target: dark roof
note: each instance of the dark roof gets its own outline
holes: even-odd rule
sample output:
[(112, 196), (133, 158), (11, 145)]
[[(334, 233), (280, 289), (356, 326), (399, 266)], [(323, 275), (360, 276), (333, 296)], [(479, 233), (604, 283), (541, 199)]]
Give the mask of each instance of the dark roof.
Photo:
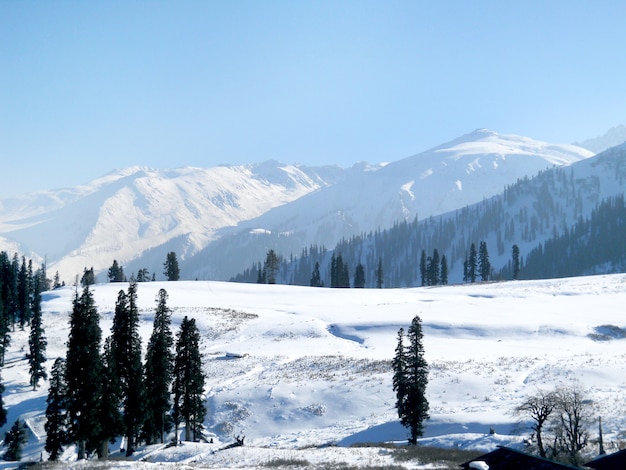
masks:
[(574, 467), (524, 453), (507, 447), (499, 446), (496, 450), (475, 458), (470, 461), (464, 463), (460, 466), (467, 470), (471, 462), (480, 461), (484, 462), (489, 466), (489, 470), (553, 470), (576, 469)]
[(606, 454), (599, 457), (585, 464), (585, 466), (592, 468), (597, 470), (616, 469), (626, 468), (626, 450), (622, 450), (611, 454)]

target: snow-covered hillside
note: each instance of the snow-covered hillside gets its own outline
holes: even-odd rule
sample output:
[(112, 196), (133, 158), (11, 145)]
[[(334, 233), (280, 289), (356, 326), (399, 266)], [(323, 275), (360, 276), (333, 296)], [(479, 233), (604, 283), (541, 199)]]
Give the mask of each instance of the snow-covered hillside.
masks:
[[(386, 452), (341, 449), (355, 442), (403, 441), (408, 435), (398, 423), (394, 407), (390, 364), (399, 327), (407, 327), (416, 314), (423, 320), (425, 355), (430, 367), (428, 394), (432, 414), (422, 443), (488, 450), (498, 444), (517, 445), (529, 434), (513, 430), (512, 408), (528, 395), (579, 380), (589, 392), (595, 416), (602, 416), (605, 447), (613, 451), (626, 432), (624, 336), (623, 306), (626, 302), (626, 274), (595, 277), (405, 289), (332, 289), (212, 282), (140, 283), (138, 291), (144, 349), (150, 331), (158, 288), (167, 289), (175, 331), (184, 315), (195, 317), (202, 334), (207, 388), (207, 432), (215, 438), (215, 444), (196, 444), (166, 451), (155, 445), (136, 454), (148, 462), (172, 461), (195, 462), (210, 468), (242, 467), (251, 468), (280, 457), (310, 461), (345, 462), (355, 465), (390, 464)], [(29, 385), (25, 352), (28, 333), (17, 330), (13, 339), (2, 374), (6, 389), (4, 400), (9, 409), (8, 426), (17, 418), (27, 419), (30, 429), (25, 458), (38, 460), (44, 444), (43, 417), (47, 384), (34, 393)], [(43, 307), (50, 367), (55, 357), (64, 355), (73, 288), (67, 287), (44, 294)], [(107, 284), (93, 287), (105, 337), (109, 334), (117, 291), (127, 285)], [(234, 435), (246, 435), (246, 446), (221, 452), (213, 451), (232, 441)], [(64, 458), (74, 456), (70, 448)]]
[(65, 281), (70, 282), (86, 268), (94, 267), (96, 272), (105, 271), (115, 259), (124, 266), (127, 274), (145, 268), (160, 276), (165, 253), (175, 250), (182, 260), (189, 260), (195, 253), (205, 250), (183, 267), (182, 274), (185, 278), (226, 279), (242, 270), (265, 253), (267, 246), (254, 235), (261, 231), (283, 237), (286, 247), (296, 253), (312, 243), (333, 246), (340, 238), (391, 226), (396, 221), (427, 217), (463, 207), (501, 192), (505, 186), (553, 165), (566, 165), (590, 157), (593, 152), (570, 145), (554, 145), (514, 135), (503, 135), (481, 129), (429, 151), (382, 166), (359, 163), (347, 170), (336, 167), (309, 168), (270, 162), (254, 165), (158, 170), (134, 167), (114, 172), (88, 184), (77, 188), (40, 192), (0, 201), (0, 249), (23, 254), (37, 261), (46, 259), (50, 272), (58, 270)]
[[(173, 250), (183, 257), (205, 246), (213, 237), (216, 230), (255, 217), (276, 206), (287, 203), (321, 187), (334, 183), (343, 178), (344, 171), (336, 167), (310, 168), (284, 165), (270, 161), (258, 165), (222, 166), (209, 169), (191, 168), (160, 170), (136, 167), (114, 172), (87, 185), (71, 189), (33, 193), (0, 202), (0, 249), (10, 252), (18, 251), (37, 260), (47, 258), (49, 269), (59, 271), (62, 278), (69, 282), (86, 267), (93, 267), (97, 272), (108, 268), (115, 258), (123, 265), (155, 247)], [(161, 274), (164, 257), (159, 256), (142, 267)]]

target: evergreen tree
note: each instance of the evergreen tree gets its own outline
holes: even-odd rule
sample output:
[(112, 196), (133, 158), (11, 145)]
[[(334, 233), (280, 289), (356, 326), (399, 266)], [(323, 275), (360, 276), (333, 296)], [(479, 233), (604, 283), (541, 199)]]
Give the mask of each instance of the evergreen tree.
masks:
[(441, 258), (441, 266), (440, 281), (442, 285), (447, 285), (448, 283), (448, 272), (447, 259), (444, 253)]
[(407, 334), (408, 346), (403, 344), (404, 334), (402, 328), (398, 334), (398, 343), (395, 356), (392, 363), (393, 369), (393, 385), (397, 398), (396, 406), (401, 424), (410, 430), (409, 443), (416, 444), (417, 440), (423, 433), (423, 422), (429, 418), (428, 412), (429, 406), (425, 393), (428, 380), (428, 366), (424, 358), (424, 349), (422, 343), (423, 336), (420, 317), (415, 316)]
[(434, 248), (433, 256), (428, 258), (427, 271), (427, 284), (431, 286), (440, 284), (440, 262), (438, 250)]
[(488, 281), (491, 273), (491, 265), (489, 260), (489, 256), (486, 242), (481, 241), (479, 246), (478, 263), (479, 270), (482, 281)]
[(365, 270), (362, 264), (360, 263), (359, 263), (356, 268), (355, 272), (354, 283), (354, 287), (357, 288), (364, 288), (366, 283), (365, 278)]
[(470, 252), (468, 261), (467, 266), (467, 276), (468, 280), (472, 283), (476, 282), (477, 272), (477, 255), (476, 248), (474, 243), (472, 243), (470, 248)]
[(31, 296), (33, 288), (32, 261), (30, 263), (30, 269), (28, 269), (25, 257), (22, 257), (22, 261), (17, 280), (17, 315), (21, 331), (24, 330), (24, 326), (29, 322), (32, 314), (31, 307)]
[(68, 443), (67, 424), (67, 387), (65, 381), (65, 361), (61, 358), (57, 358), (55, 361), (51, 371), (50, 383), (46, 401), (47, 405), (45, 413), (46, 421), (44, 428), (46, 432), (46, 438), (45, 449), (49, 454), (49, 460), (56, 461), (63, 451), (63, 446)]
[(48, 378), (45, 367), (47, 342), (42, 324), (41, 299), (41, 295), (38, 281), (36, 281), (32, 309), (33, 314), (31, 321), (31, 326), (29, 338), (29, 352), (28, 357), (29, 365), (30, 383), (33, 387), (33, 390), (36, 390), (39, 380)]
[(2, 251), (0, 254), (0, 366), (4, 366), (5, 353), (10, 344), (11, 319), (12, 315), (11, 305), (12, 301), (11, 296), (12, 275), (11, 262), (6, 252)]
[(170, 327), (171, 323), (171, 312), (167, 304), (168, 293), (164, 289), (160, 289), (157, 298), (157, 306), (153, 326), (153, 330), (147, 348), (144, 375), (146, 394), (146, 413), (143, 432), (146, 442), (150, 444), (157, 441), (164, 442), (164, 432), (171, 430), (171, 424), (166, 415), (171, 406), (170, 399), (170, 386), (172, 381), (174, 356), (172, 350), (174, 342)]
[(84, 287), (95, 284), (96, 280), (94, 270), (92, 266), (88, 271), (86, 267), (85, 266), (83, 275), (81, 279), (81, 285)]
[(278, 257), (273, 249), (270, 249), (267, 253), (263, 268), (264, 278), (267, 284), (276, 284), (277, 273), (278, 273), (280, 262)]
[(110, 335), (105, 341), (104, 351), (102, 358), (101, 391), (101, 398), (98, 409), (98, 418), (101, 425), (101, 432), (98, 437), (100, 444), (98, 451), (98, 458), (107, 459), (109, 454), (108, 443), (113, 443), (116, 437), (124, 432), (124, 428), (122, 419), (120, 401), (121, 390), (120, 379), (117, 372), (116, 363), (111, 349), (112, 338)]
[(100, 355), (101, 333), (99, 325), (99, 317), (92, 294), (88, 285), (83, 288), (81, 296), (76, 291), (70, 321), (70, 331), (67, 345), (66, 368), (66, 380), (68, 392), (68, 403), (69, 433), (72, 440), (77, 443), (78, 459), (84, 459), (87, 453), (96, 449), (101, 444), (98, 440), (102, 432), (98, 409), (102, 396), (101, 384), (102, 364)]
[(314, 269), (311, 278), (310, 286), (313, 287), (321, 287), (322, 283), (320, 273), (320, 266), (318, 261), (316, 261)]
[(382, 258), (379, 258), (378, 269), (377, 267), (376, 274), (376, 288), (380, 289), (383, 287), (384, 281), (384, 276), (382, 262)]
[(337, 264), (337, 258), (333, 252), (331, 259), (330, 274), (330, 287), (333, 288), (338, 287), (338, 278), (339, 278), (338, 274), (338, 270), (339, 268)]
[(172, 391), (174, 396), (173, 407), (173, 417), (177, 436), (179, 423), (185, 422), (185, 440), (190, 441), (193, 435), (195, 440), (202, 424), (206, 411), (203, 401), (204, 385), (205, 377), (202, 368), (202, 362), (199, 348), (200, 340), (200, 335), (195, 323), (195, 319), (189, 319), (185, 316), (182, 322), (177, 336)]
[(124, 282), (125, 278), (122, 266), (118, 265), (117, 260), (114, 260), (112, 265), (108, 271), (108, 276), (109, 282)]
[(519, 247), (515, 244), (512, 248), (512, 261), (513, 279), (516, 280), (518, 279), (520, 268), (520, 254)]
[(25, 423), (24, 423), (17, 419), (14, 423), (10, 430), (5, 433), (4, 445), (8, 448), (3, 458), (8, 461), (19, 461), (21, 458), (22, 447), (27, 441), (27, 435)]
[(420, 268), (421, 286), (426, 286), (427, 284), (428, 277), (427, 276), (427, 258), (425, 250), (422, 250), (420, 258)]
[(135, 442), (143, 423), (145, 394), (141, 356), (141, 340), (138, 329), (139, 325), (139, 319), (137, 303), (137, 284), (133, 282), (129, 284), (127, 296), (122, 290), (118, 294), (111, 334), (111, 352), (115, 366), (115, 370), (120, 382), (121, 401), (123, 408), (123, 417), (124, 429), (127, 440), (126, 455), (130, 456), (134, 451)]
[(166, 260), (164, 264), (164, 274), (168, 281), (178, 281), (180, 278), (180, 272), (176, 254), (175, 252), (169, 252), (166, 257)]

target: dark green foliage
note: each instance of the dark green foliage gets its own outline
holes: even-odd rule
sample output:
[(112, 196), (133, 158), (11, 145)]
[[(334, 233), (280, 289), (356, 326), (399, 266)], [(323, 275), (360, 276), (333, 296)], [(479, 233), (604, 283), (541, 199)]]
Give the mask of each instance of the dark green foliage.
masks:
[(137, 275), (137, 279), (136, 277), (137, 282), (149, 282), (151, 281), (151, 277), (149, 272), (147, 268), (141, 268), (143, 269), (139, 269)]
[(311, 280), (310, 285), (312, 287), (322, 287), (323, 285), (320, 274), (320, 267), (319, 262), (315, 262), (315, 267), (311, 276)]
[(481, 241), (479, 245), (478, 262), (478, 268), (482, 281), (488, 281), (491, 273), (491, 265), (489, 260), (489, 256), (486, 242)]
[(189, 319), (185, 316), (181, 324), (176, 341), (176, 352), (173, 377), (172, 392), (174, 396), (173, 409), (173, 419), (177, 430), (180, 423), (185, 423), (185, 440), (192, 440), (192, 432), (195, 440), (203, 422), (206, 411), (203, 398), (205, 376), (202, 367), (202, 361), (199, 348), (200, 340), (200, 335), (195, 323), (195, 319)]
[(5, 352), (10, 344), (10, 333), (14, 320), (14, 313), (17, 302), (16, 296), (16, 292), (13, 288), (14, 284), (16, 287), (16, 281), (12, 267), (12, 264), (7, 253), (3, 251), (0, 254), (0, 366), (4, 365)]
[(123, 415), (124, 431), (127, 438), (127, 456), (132, 455), (137, 437), (143, 422), (145, 399), (145, 391), (143, 379), (143, 370), (141, 360), (141, 340), (138, 329), (139, 321), (137, 302), (137, 283), (131, 282), (129, 286), (127, 296), (123, 291), (119, 291), (111, 333), (111, 353), (116, 375), (119, 379), (121, 402), (123, 409)]
[(117, 260), (114, 260), (112, 265), (108, 271), (108, 278), (109, 282), (124, 282), (125, 278), (122, 266), (118, 265)]
[(265, 261), (263, 267), (263, 278), (266, 284), (276, 284), (276, 278), (280, 263), (279, 259), (274, 250), (270, 249), (267, 253)]
[(68, 392), (65, 380), (65, 361), (61, 358), (57, 358), (52, 368), (48, 393), (46, 401), (47, 405), (45, 413), (46, 421), (44, 427), (46, 431), (46, 438), (45, 449), (49, 454), (49, 459), (54, 461), (58, 459), (63, 450), (63, 446), (69, 442), (68, 438), (67, 421), (67, 396)]
[(32, 313), (31, 326), (29, 338), (29, 352), (28, 357), (29, 365), (30, 383), (33, 387), (33, 390), (36, 390), (39, 380), (48, 378), (45, 366), (47, 341), (44, 332), (42, 323), (41, 300), (41, 295), (39, 285), (39, 281), (35, 281), (34, 297), (32, 303)]
[(7, 450), (3, 456), (6, 461), (19, 461), (21, 457), (22, 446), (27, 442), (27, 433), (25, 424), (18, 419), (13, 425), (10, 430), (5, 433), (4, 444), (7, 448)]
[(520, 251), (518, 246), (517, 245), (513, 245), (512, 250), (512, 268), (513, 274), (512, 276), (514, 280), (517, 280), (519, 275), (520, 269)]
[(439, 285), (440, 281), (440, 262), (438, 250), (434, 249), (432, 257), (428, 257), (427, 262), (427, 285), (432, 286)]
[(122, 419), (120, 401), (120, 380), (117, 373), (115, 360), (112, 353), (111, 346), (112, 337), (108, 337), (105, 341), (104, 352), (102, 358), (101, 391), (101, 398), (98, 410), (98, 415), (101, 426), (101, 432), (98, 438), (100, 445), (98, 449), (98, 454), (99, 458), (108, 458), (108, 443), (113, 442), (115, 437), (121, 434), (124, 430)]
[(78, 444), (78, 459), (84, 459), (87, 452), (91, 452), (99, 446), (102, 433), (102, 426), (98, 410), (102, 397), (101, 381), (102, 373), (102, 364), (100, 355), (101, 333), (99, 325), (99, 316), (89, 286), (85, 286), (80, 298), (77, 291), (74, 299), (70, 322), (70, 331), (67, 345), (66, 368), (66, 380), (68, 391), (68, 405), (69, 431), (71, 440)]
[(143, 430), (144, 439), (149, 444), (159, 441), (163, 444), (164, 438), (164, 433), (171, 429), (171, 423), (167, 414), (171, 406), (170, 399), (170, 386), (172, 381), (174, 356), (172, 349), (174, 342), (170, 327), (171, 323), (171, 312), (167, 305), (167, 292), (160, 288), (157, 299), (157, 306), (153, 326), (153, 330), (147, 348), (144, 375), (146, 394), (145, 420)]
[(21, 266), (17, 276), (17, 317), (21, 330), (23, 330), (25, 325), (30, 321), (32, 315), (31, 304), (31, 294), (33, 290), (33, 282), (32, 261), (29, 262), (27, 267), (26, 259), (23, 256)]
[(428, 275), (427, 266), (427, 256), (425, 250), (422, 250), (421, 252), (419, 268), (420, 272), (421, 284), (421, 286), (426, 286), (427, 284)]
[(330, 287), (339, 288), (349, 288), (350, 286), (349, 269), (348, 264), (344, 263), (342, 255), (340, 254), (337, 255), (333, 254), (331, 260), (331, 265), (330, 270), (331, 278)]
[(379, 258), (379, 261), (378, 266), (376, 272), (376, 288), (380, 289), (381, 288), (383, 287), (384, 283), (384, 275), (382, 262), (382, 258)]
[(163, 273), (168, 281), (178, 281), (180, 278), (180, 271), (177, 259), (175, 252), (169, 252), (166, 257), (166, 260), (164, 264), (164, 269)]
[(404, 345), (404, 332), (402, 328), (399, 332), (395, 356), (392, 362), (393, 372), (393, 388), (397, 396), (396, 407), (401, 424), (409, 429), (410, 433), (409, 443), (416, 444), (417, 440), (423, 433), (423, 422), (429, 418), (428, 412), (429, 406), (426, 396), (426, 386), (428, 382), (428, 366), (424, 358), (424, 349), (422, 343), (423, 336), (420, 317), (416, 316), (413, 320), (406, 336), (408, 344)]
[(85, 266), (83, 275), (81, 279), (81, 285), (84, 287), (95, 284), (96, 283), (96, 279), (93, 267), (92, 267), (88, 270)]
[(470, 249), (469, 257), (467, 261), (467, 278), (466, 280), (472, 283), (476, 282), (477, 272), (477, 267), (478, 261), (476, 248), (474, 243), (472, 243)]
[(444, 285), (448, 285), (448, 268), (447, 259), (445, 255), (446, 254), (443, 254), (441, 260), (440, 284)]
[(356, 268), (355, 272), (354, 283), (354, 287), (357, 288), (364, 288), (366, 283), (365, 276), (365, 270), (362, 264), (360, 263), (359, 263)]

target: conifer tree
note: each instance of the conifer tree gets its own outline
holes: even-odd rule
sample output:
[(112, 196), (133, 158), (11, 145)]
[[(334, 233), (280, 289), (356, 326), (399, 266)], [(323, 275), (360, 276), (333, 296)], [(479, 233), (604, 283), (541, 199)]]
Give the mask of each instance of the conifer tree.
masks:
[(427, 258), (425, 250), (422, 250), (420, 258), (420, 264), (419, 269), (420, 267), (421, 286), (426, 286), (427, 284), (428, 279), (427, 274)]
[(478, 263), (479, 271), (482, 281), (486, 281), (489, 279), (491, 272), (491, 265), (489, 260), (489, 256), (486, 242), (481, 241), (479, 246)]
[(354, 287), (357, 288), (364, 288), (366, 283), (365, 276), (365, 270), (362, 264), (360, 263), (359, 263), (356, 268), (355, 272), (354, 283)]
[(314, 269), (311, 277), (310, 286), (313, 287), (321, 287), (322, 283), (320, 273), (320, 266), (318, 261), (316, 261)]
[(111, 348), (112, 337), (110, 335), (105, 341), (104, 352), (102, 356), (101, 395), (102, 397), (98, 409), (98, 418), (101, 425), (101, 432), (98, 438), (100, 445), (98, 449), (98, 456), (102, 459), (107, 459), (109, 454), (108, 444), (114, 442), (116, 437), (123, 433), (124, 429), (120, 408), (120, 382)]
[(123, 416), (124, 430), (127, 440), (126, 455), (130, 456), (134, 451), (135, 442), (143, 422), (145, 392), (141, 359), (141, 340), (138, 329), (139, 321), (137, 302), (137, 286), (136, 282), (130, 282), (127, 296), (123, 290), (119, 291), (111, 333), (111, 352), (115, 365), (115, 370), (119, 379)]
[(179, 423), (185, 422), (185, 440), (190, 441), (193, 435), (195, 440), (202, 424), (206, 411), (203, 400), (205, 374), (202, 369), (202, 362), (199, 348), (200, 340), (200, 335), (195, 323), (195, 319), (189, 319), (185, 316), (181, 324), (180, 329), (177, 335), (172, 392), (174, 396), (173, 407), (173, 418), (177, 435)]
[(46, 401), (47, 405), (45, 413), (46, 421), (44, 428), (46, 432), (46, 438), (45, 449), (49, 455), (49, 460), (56, 461), (63, 451), (63, 446), (68, 443), (67, 424), (67, 395), (68, 391), (65, 381), (65, 361), (61, 358), (57, 358), (55, 361), (51, 371), (50, 383)]
[(29, 352), (28, 357), (29, 365), (30, 383), (33, 387), (33, 390), (36, 390), (39, 380), (48, 378), (45, 366), (46, 356), (46, 350), (47, 342), (42, 324), (41, 297), (39, 282), (36, 280), (32, 307), (32, 312), (31, 326), (29, 338)]
[(180, 271), (177, 259), (175, 252), (169, 252), (166, 257), (166, 260), (164, 264), (164, 274), (168, 281), (178, 281), (180, 278)]
[(384, 276), (382, 262), (382, 258), (379, 258), (378, 269), (377, 267), (376, 274), (376, 288), (380, 289), (383, 287), (384, 281)]
[(160, 289), (157, 298), (157, 306), (153, 326), (153, 330), (147, 348), (144, 375), (146, 394), (146, 413), (143, 432), (144, 437), (149, 444), (157, 441), (164, 442), (164, 433), (170, 430), (171, 424), (166, 414), (171, 407), (170, 388), (172, 380), (174, 356), (172, 350), (174, 339), (170, 328), (171, 322), (171, 312), (167, 304), (168, 293), (164, 289)]
[(267, 284), (276, 284), (277, 279), (277, 275), (279, 268), (280, 262), (278, 257), (273, 249), (270, 249), (267, 253), (263, 268), (264, 279)]
[(7, 450), (3, 457), (6, 461), (17, 461), (21, 460), (21, 454), (23, 445), (27, 442), (27, 435), (25, 423), (24, 423), (17, 419), (14, 423), (10, 430), (5, 433), (4, 444), (7, 448)]
[(440, 281), (442, 285), (447, 285), (448, 283), (448, 270), (447, 259), (444, 253), (441, 258), (441, 266)]
[(67, 345), (66, 368), (66, 380), (68, 392), (68, 400), (67, 404), (69, 424), (69, 432), (71, 440), (77, 443), (78, 459), (84, 459), (88, 452), (95, 450), (100, 444), (99, 439), (102, 433), (100, 417), (98, 411), (102, 395), (101, 384), (102, 364), (100, 355), (101, 333), (99, 325), (99, 316), (92, 294), (88, 285), (83, 288), (81, 296), (76, 291), (70, 321), (70, 331)]
[(112, 265), (108, 271), (108, 276), (109, 282), (124, 282), (125, 278), (122, 266), (118, 265), (117, 260), (114, 260)]
[(513, 279), (516, 280), (518, 279), (520, 268), (520, 254), (519, 247), (515, 244), (512, 248), (512, 261)]
[(477, 272), (477, 264), (478, 262), (477, 257), (477, 253), (476, 248), (474, 243), (472, 243), (470, 248), (470, 252), (468, 261), (467, 266), (467, 276), (468, 280), (472, 283), (476, 282)]
[(397, 398), (396, 406), (401, 424), (409, 428), (410, 434), (409, 443), (417, 444), (417, 438), (423, 434), (423, 422), (429, 418), (428, 412), (429, 406), (425, 393), (428, 380), (428, 366), (424, 358), (424, 350), (422, 342), (423, 337), (420, 317), (415, 316), (407, 333), (408, 344), (405, 346), (403, 342), (404, 338), (403, 329), (399, 331), (395, 357), (392, 362), (393, 372), (393, 385)]
[(12, 300), (11, 298), (12, 291), (11, 289), (13, 272), (11, 266), (11, 262), (6, 251), (0, 252), (0, 366), (4, 366), (5, 353), (10, 344), (11, 320), (12, 315), (11, 304)]

